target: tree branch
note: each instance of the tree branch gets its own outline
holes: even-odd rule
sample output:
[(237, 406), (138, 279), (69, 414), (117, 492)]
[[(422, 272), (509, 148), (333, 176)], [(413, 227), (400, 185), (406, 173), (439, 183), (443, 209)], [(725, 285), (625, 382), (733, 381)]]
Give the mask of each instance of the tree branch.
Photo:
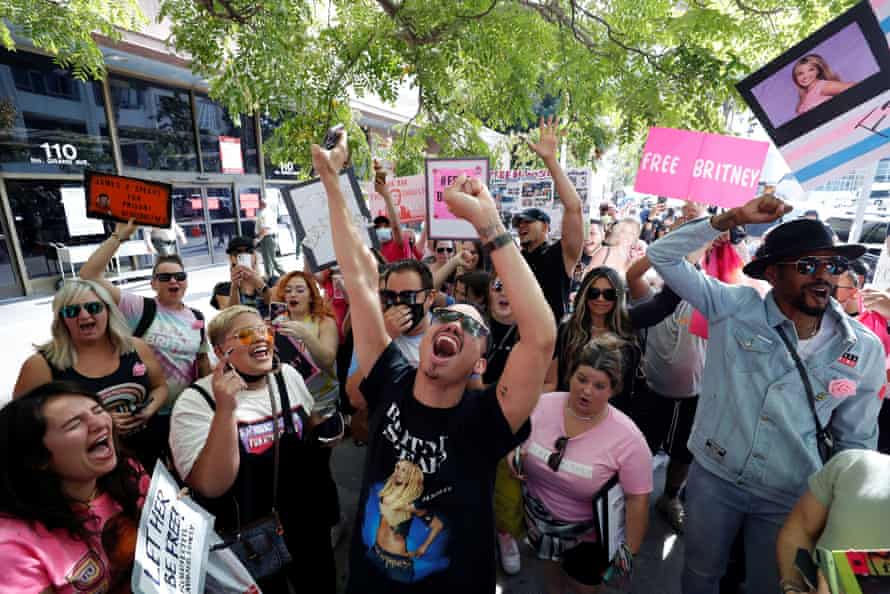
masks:
[(749, 5), (740, 0), (734, 0), (735, 5), (744, 12), (746, 12), (761, 16), (769, 16), (778, 14), (785, 11), (786, 9), (782, 7), (771, 9), (760, 9)]
[(255, 2), (242, 7), (235, 7), (235, 0), (195, 0), (197, 4), (201, 7), (211, 16), (219, 19), (232, 21), (240, 24), (244, 24), (257, 15), (263, 8), (263, 4), (261, 0)]
[(434, 44), (439, 42), (459, 27), (461, 21), (469, 21), (482, 19), (493, 11), (500, 0), (492, 0), (488, 8), (477, 14), (468, 15), (464, 14), (456, 14), (453, 20), (439, 25), (422, 35), (418, 34), (413, 25), (399, 14), (403, 4), (397, 4), (391, 0), (377, 0), (378, 4), (383, 8), (384, 12), (399, 24), (401, 28), (397, 35), (412, 47)]

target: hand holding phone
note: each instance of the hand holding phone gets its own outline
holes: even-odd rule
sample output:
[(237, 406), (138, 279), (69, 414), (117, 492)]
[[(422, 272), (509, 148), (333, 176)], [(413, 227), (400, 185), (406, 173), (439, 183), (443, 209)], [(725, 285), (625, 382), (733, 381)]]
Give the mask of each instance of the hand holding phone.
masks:
[(282, 302), (270, 302), (268, 309), (268, 320), (273, 321), (282, 315), (287, 316), (287, 304)]
[(236, 258), (237, 264), (243, 266), (250, 268), (252, 267), (252, 259), (251, 254), (245, 253), (239, 253)]

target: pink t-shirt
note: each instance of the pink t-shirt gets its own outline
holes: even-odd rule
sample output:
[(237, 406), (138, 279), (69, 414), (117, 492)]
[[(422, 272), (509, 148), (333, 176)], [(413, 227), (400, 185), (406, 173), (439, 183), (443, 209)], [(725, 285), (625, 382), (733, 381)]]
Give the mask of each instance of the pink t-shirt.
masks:
[(405, 259), (414, 259), (414, 251), (411, 247), (407, 239), (403, 239), (401, 246), (393, 240), (381, 244), (380, 251), (385, 260), (389, 263)]
[(807, 91), (797, 107), (797, 113), (801, 114), (823, 103), (831, 98), (831, 95), (824, 95), (821, 93), (826, 82), (825, 80), (816, 80), (813, 84)]
[(610, 405), (607, 417), (592, 429), (569, 440), (558, 472), (553, 472), (546, 461), (555, 449), (555, 441), (565, 435), (564, 412), (568, 396), (568, 392), (555, 392), (542, 395), (531, 417), (532, 433), (522, 447), (527, 454), (524, 459), (523, 469), (527, 476), (527, 486), (530, 493), (541, 501), (556, 519), (573, 522), (589, 521), (592, 517), (592, 497), (617, 471), (620, 485), (625, 493), (633, 495), (650, 493), (653, 488), (652, 457), (644, 436), (630, 418)]
[[(108, 494), (103, 494), (92, 502), (91, 509), (95, 517), (88, 525), (89, 529), (100, 534), (91, 544), (74, 539), (64, 530), (47, 531), (41, 524), (32, 525), (17, 519), (0, 518), (0, 567), (4, 567), (3, 578), (0, 582), (0, 594), (39, 593), (47, 589), (57, 593), (97, 593), (109, 591), (113, 583), (129, 583), (133, 553), (127, 553), (128, 564), (124, 567), (111, 567), (107, 554), (102, 545), (105, 529), (124, 527), (125, 531), (137, 530), (136, 523), (120, 515), (121, 508)], [(118, 524), (114, 517), (125, 521)]]

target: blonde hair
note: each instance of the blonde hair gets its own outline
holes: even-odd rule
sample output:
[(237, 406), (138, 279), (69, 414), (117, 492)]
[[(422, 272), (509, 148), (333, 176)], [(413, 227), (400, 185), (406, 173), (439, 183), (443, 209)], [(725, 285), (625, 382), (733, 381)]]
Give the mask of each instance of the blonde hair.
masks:
[(53, 320), (51, 327), (52, 340), (40, 345), (35, 345), (36, 350), (43, 355), (52, 367), (63, 370), (73, 367), (77, 362), (76, 348), (60, 313), (64, 307), (72, 304), (89, 292), (93, 292), (103, 304), (108, 312), (108, 319), (106, 332), (110, 341), (117, 351), (122, 354), (135, 351), (130, 329), (122, 313), (114, 302), (110, 293), (100, 284), (91, 280), (75, 279), (66, 282), (56, 294), (52, 302)]
[(224, 341), (235, 319), (242, 314), (252, 314), (261, 317), (259, 313), (255, 308), (244, 305), (233, 305), (224, 309), (210, 321), (207, 331), (211, 344), (216, 347), (221, 345)]
[[(403, 459), (396, 462), (396, 468), (401, 464), (408, 465), (408, 477), (404, 484), (398, 486), (395, 479), (396, 469), (393, 472), (379, 493), (380, 505), (380, 513), (391, 527), (398, 526), (412, 517), (411, 505), (423, 494), (423, 473), (419, 466), (409, 460)], [(383, 499), (391, 496), (393, 498), (385, 503)]]
[(832, 71), (830, 67), (821, 55), (815, 54), (808, 54), (797, 61), (792, 70), (792, 81), (799, 90), (802, 95), (805, 91), (798, 83), (796, 73), (798, 66), (806, 64), (812, 64), (819, 70), (818, 79), (832, 81), (840, 81), (839, 76)]

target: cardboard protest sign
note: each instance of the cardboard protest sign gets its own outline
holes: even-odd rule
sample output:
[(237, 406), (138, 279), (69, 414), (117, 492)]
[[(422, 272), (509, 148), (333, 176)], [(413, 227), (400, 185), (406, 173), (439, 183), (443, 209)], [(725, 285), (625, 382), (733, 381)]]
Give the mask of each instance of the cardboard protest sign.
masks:
[(754, 197), (769, 143), (707, 133), (665, 128), (651, 128), (641, 160), (634, 188), (637, 192), (690, 200), (729, 208), (743, 204)]
[(890, 154), (890, 60), (890, 48), (887, 35), (890, 31), (890, 2), (875, 0), (872, 4), (861, 2), (802, 41), (738, 84), (737, 88), (778, 148), (801, 186), (808, 191), (845, 173)]
[[(320, 179), (316, 179), (304, 183), (281, 187), (282, 197), (294, 224), (298, 243), (302, 243), (305, 258), (313, 272), (336, 266), (336, 262), (326, 193)], [(366, 246), (379, 248), (379, 243), (372, 227), (370, 213), (355, 176), (353, 168), (342, 170), (339, 176), (340, 187), (350, 211), (354, 224), (365, 232), (361, 234)]]
[(172, 186), (169, 184), (91, 171), (85, 171), (86, 213), (91, 218), (126, 222), (133, 218), (138, 225), (154, 227), (170, 228), (172, 220), (172, 202), (171, 198)]
[[(425, 221), (426, 215), (426, 188), (424, 176), (419, 174), (411, 176), (392, 178), (388, 178), (387, 185), (402, 223), (413, 223)], [(370, 215), (372, 220), (378, 216), (387, 216), (385, 204), (382, 196), (375, 191), (373, 182), (369, 182), (368, 186), (369, 206)]]
[(479, 179), (485, 185), (489, 178), (489, 163), (487, 158), (450, 159), (426, 159), (426, 222), (429, 239), (477, 239), (477, 232), (471, 224), (458, 218), (449, 211), (444, 200), (444, 191), (460, 175)]
[(65, 212), (65, 219), (70, 237), (94, 235), (105, 235), (104, 225), (101, 220), (87, 217), (85, 199), (86, 194), (83, 187), (62, 187), (60, 190), (62, 202)]
[(219, 136), (218, 138), (222, 173), (240, 174), (244, 174), (244, 168), (243, 155), (241, 149), (241, 139), (237, 137)]
[(134, 565), (131, 581), (132, 592), (143, 594), (199, 594), (204, 592), (205, 577), (209, 548), (209, 537), (213, 530), (214, 517), (187, 498), (179, 498), (180, 487), (162, 464), (156, 464), (149, 490), (144, 503), (139, 524)]

